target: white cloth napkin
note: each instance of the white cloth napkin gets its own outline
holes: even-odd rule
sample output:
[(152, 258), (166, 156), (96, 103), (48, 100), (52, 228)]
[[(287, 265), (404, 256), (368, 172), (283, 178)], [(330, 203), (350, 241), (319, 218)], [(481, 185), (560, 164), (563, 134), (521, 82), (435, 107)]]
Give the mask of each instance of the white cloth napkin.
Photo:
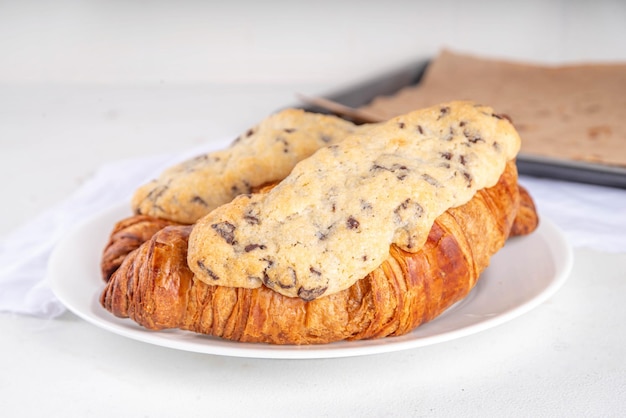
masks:
[[(45, 280), (48, 259), (55, 245), (66, 232), (102, 208), (118, 203), (127, 202), (137, 186), (154, 177), (168, 165), (207, 150), (197, 149), (174, 157), (160, 156), (122, 161), (103, 166), (67, 200), (41, 214), (37, 218), (17, 229), (0, 243), (0, 311), (34, 315), (46, 318), (53, 318), (64, 312), (65, 308), (55, 297)], [(522, 177), (519, 182), (527, 187), (534, 199), (541, 215), (547, 217), (560, 227), (573, 247), (587, 247), (606, 252), (626, 252), (626, 190), (527, 177)]]
[(626, 252), (626, 190), (614, 188), (521, 176), (519, 182), (528, 189), (534, 200), (540, 215), (547, 217), (560, 228), (573, 247), (584, 247), (611, 253)]
[(160, 155), (142, 158), (124, 160), (104, 165), (66, 200), (42, 213), (31, 221), (13, 231), (0, 242), (0, 312), (12, 312), (20, 314), (28, 314), (45, 318), (53, 318), (63, 313), (66, 309), (57, 299), (45, 279), (48, 260), (57, 242), (71, 229), (102, 209), (117, 203), (129, 202), (133, 192), (140, 185), (157, 176), (163, 169), (192, 156), (209, 151), (206, 146), (175, 155)]

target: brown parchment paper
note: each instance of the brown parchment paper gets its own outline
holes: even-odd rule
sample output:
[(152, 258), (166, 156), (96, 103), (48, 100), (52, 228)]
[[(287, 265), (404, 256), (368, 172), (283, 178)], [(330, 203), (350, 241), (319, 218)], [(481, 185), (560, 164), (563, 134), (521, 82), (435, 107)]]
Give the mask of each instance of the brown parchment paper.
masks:
[(362, 108), (386, 119), (415, 109), (453, 100), (470, 100), (493, 107), (499, 113), (504, 113), (510, 116), (522, 138), (522, 152), (526, 154), (568, 160), (576, 160), (611, 165), (626, 166), (626, 64), (592, 64), (557, 66), (542, 66), (474, 57), (443, 50), (429, 65), (420, 83), (416, 86), (407, 87), (393, 96), (376, 98), (368, 105)]

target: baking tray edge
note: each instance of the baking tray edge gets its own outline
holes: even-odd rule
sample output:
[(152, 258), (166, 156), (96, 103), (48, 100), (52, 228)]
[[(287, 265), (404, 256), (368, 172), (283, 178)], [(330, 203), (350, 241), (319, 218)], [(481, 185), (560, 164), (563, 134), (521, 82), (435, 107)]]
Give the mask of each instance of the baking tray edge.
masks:
[[(525, 175), (581, 183), (599, 185), (626, 189), (626, 168), (592, 163), (557, 159), (528, 154), (520, 153), (517, 158), (518, 173)], [(356, 108), (369, 104), (375, 97), (393, 95), (403, 88), (418, 85), (430, 62), (427, 58), (404, 65), (380, 75), (345, 88), (323, 95), (323, 97), (346, 106)], [(322, 113), (329, 113), (324, 109), (310, 105), (300, 107), (310, 111)]]

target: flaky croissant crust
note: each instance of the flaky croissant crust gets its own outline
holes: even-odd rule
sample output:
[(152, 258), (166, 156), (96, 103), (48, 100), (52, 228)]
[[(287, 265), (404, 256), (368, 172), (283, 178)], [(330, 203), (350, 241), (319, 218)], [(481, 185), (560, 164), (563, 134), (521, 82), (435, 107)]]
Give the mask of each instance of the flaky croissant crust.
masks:
[(537, 226), (537, 216), (529, 196), (522, 190), (524, 205), (520, 205), (520, 191), (514, 162), (510, 162), (495, 186), (478, 192), (470, 202), (457, 208), (450, 209), (436, 220), (422, 249), (415, 253), (407, 253), (392, 245), (387, 261), (346, 290), (311, 301), (283, 296), (263, 286), (256, 289), (233, 288), (208, 285), (194, 278), (187, 264), (187, 242), (192, 226), (166, 226), (126, 257), (117, 271), (113, 273), (101, 296), (101, 304), (116, 316), (128, 318), (151, 330), (177, 328), (237, 341), (279, 344), (317, 344), (343, 340), (356, 340), (401, 335), (434, 318), (468, 294), (489, 262), (490, 257), (502, 247), (515, 225), (514, 234), (526, 234)]

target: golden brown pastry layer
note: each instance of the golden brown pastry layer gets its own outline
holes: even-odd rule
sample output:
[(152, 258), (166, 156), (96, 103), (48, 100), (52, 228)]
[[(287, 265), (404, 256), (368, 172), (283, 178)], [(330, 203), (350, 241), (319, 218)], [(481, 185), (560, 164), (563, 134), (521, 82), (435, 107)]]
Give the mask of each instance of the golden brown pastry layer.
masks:
[(153, 236), (156, 233), (165, 227), (171, 225), (175, 225), (178, 223), (155, 217), (143, 215), (136, 215), (117, 222), (112, 231), (108, 242), (104, 250), (101, 260), (101, 272), (103, 280), (108, 281), (110, 277), (119, 267), (127, 255)]
[[(125, 258), (121, 266), (112, 276), (101, 296), (101, 304), (116, 316), (130, 318), (144, 327), (155, 330), (177, 328), (237, 341), (282, 344), (313, 344), (401, 335), (436, 317), (447, 308), (467, 295), (489, 263), (490, 257), (503, 246), (515, 223), (517, 233), (527, 233), (535, 228), (538, 220), (531, 204), (524, 204), (524, 211), (520, 212), (520, 195), (515, 164), (511, 161), (495, 186), (478, 191), (470, 201), (462, 206), (450, 209), (437, 218), (422, 249), (415, 253), (408, 253), (392, 245), (387, 261), (346, 290), (311, 301), (283, 296), (263, 286), (255, 289), (212, 286), (195, 279), (187, 264), (187, 247), (191, 226), (169, 226), (161, 230)], [(530, 198), (522, 192), (525, 201)]]

